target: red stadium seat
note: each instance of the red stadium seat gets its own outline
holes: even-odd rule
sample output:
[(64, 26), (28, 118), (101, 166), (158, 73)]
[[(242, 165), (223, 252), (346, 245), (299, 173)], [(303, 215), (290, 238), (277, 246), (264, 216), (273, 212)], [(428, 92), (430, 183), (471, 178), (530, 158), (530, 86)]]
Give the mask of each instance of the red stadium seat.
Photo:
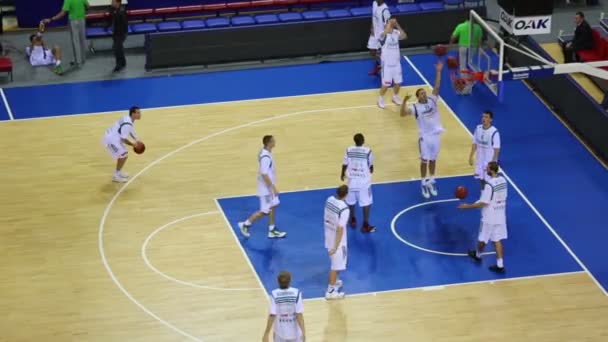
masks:
[(179, 6), (178, 8), (178, 12), (181, 13), (189, 13), (202, 12), (203, 10), (203, 5), (192, 5), (190, 6)]
[(4, 57), (0, 57), (0, 72), (5, 72), (9, 74), (10, 76), (10, 80), (13, 81), (13, 66), (12, 61), (10, 58)]
[(266, 7), (276, 5), (276, 1), (274, 0), (255, 0), (251, 2), (251, 7), (256, 8), (262, 7)]
[(128, 10), (127, 13), (130, 16), (146, 16), (151, 15), (154, 13), (154, 9), (138, 9), (134, 10)]
[(581, 61), (586, 62), (592, 62), (597, 61), (604, 60), (608, 52), (608, 44), (605, 39), (601, 37), (600, 33), (596, 30), (593, 30), (592, 32), (594, 44), (593, 49), (585, 50), (581, 50), (577, 52), (577, 54)]
[(233, 9), (236, 10), (249, 8), (252, 6), (251, 1), (241, 1), (237, 2), (230, 2), (226, 3), (226, 7), (229, 9)]
[(207, 4), (203, 5), (203, 10), (206, 11), (216, 11), (225, 10), (226, 8), (226, 3), (217, 3), (215, 4)]
[(166, 16), (168, 14), (174, 14), (178, 13), (178, 7), (176, 6), (174, 7), (170, 7), (158, 8), (154, 9), (154, 14)]
[(109, 18), (109, 12), (92, 12), (94, 13), (89, 13), (86, 15), (86, 19), (89, 20), (103, 20)]
[(279, 6), (286, 6), (298, 4), (299, 0), (275, 0), (275, 4)]

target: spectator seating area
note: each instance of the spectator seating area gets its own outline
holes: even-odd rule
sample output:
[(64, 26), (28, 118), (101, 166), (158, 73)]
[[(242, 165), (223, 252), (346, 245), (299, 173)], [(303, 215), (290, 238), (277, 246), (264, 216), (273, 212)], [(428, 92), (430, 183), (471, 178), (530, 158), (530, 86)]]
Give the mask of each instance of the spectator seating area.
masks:
[[(371, 0), (254, 0), (250, 1), (232, 1), (172, 7), (128, 10), (129, 24), (129, 34), (144, 34), (158, 32), (168, 32), (257, 25), (267, 25), (303, 21), (343, 19), (351, 17), (371, 16)], [(485, 5), (485, 0), (419, 0), (407, 3), (399, 3), (395, 0), (387, 0), (390, 10), (392, 14), (428, 11), (440, 11), (451, 6), (459, 7)], [(91, 39), (109, 37), (112, 33), (109, 27), (108, 12), (91, 12), (87, 16), (87, 38)]]
[[(593, 49), (587, 50), (582, 50), (577, 52), (577, 55), (582, 62), (591, 62), (603, 60), (608, 60), (608, 19), (602, 19), (599, 25), (592, 25), (592, 31), (594, 43)], [(569, 34), (565, 35), (561, 35), (558, 39), (560, 46), (572, 40), (574, 36), (573, 34)], [(608, 67), (603, 68), (608, 70)]]

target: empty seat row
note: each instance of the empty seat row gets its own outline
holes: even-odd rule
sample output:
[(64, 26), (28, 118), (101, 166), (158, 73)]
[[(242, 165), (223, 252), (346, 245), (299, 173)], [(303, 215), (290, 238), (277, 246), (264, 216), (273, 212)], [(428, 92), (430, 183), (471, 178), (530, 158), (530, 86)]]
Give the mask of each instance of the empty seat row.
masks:
[[(184, 30), (194, 30), (210, 28), (236, 27), (254, 25), (260, 25), (306, 21), (371, 16), (372, 9), (371, 6), (346, 9), (314, 10), (299, 12), (295, 12), (272, 13), (252, 15), (238, 15), (230, 17), (225, 17), (221, 16), (202, 19), (191, 19), (179, 21), (139, 22), (129, 25), (129, 34), (142, 34), (158, 32), (168, 32)], [(419, 4), (401, 4), (390, 8), (391, 13), (410, 13), (422, 11), (437, 10), (437, 7), (420, 6)], [(110, 36), (112, 34), (111, 29), (103, 27), (87, 27), (87, 38), (98, 38)], [(435, 2), (428, 2), (425, 4), (432, 4)]]

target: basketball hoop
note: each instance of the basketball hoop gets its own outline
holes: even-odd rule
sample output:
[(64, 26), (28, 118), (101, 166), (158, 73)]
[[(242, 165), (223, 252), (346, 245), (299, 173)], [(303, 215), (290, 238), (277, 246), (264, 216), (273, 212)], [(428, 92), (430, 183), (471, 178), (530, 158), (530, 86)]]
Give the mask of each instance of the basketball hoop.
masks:
[(452, 85), (456, 93), (460, 95), (467, 95), (471, 94), (473, 87), (477, 81), (483, 81), (484, 76), (484, 72), (476, 72), (468, 70), (455, 70), (450, 72), (450, 76), (452, 81)]

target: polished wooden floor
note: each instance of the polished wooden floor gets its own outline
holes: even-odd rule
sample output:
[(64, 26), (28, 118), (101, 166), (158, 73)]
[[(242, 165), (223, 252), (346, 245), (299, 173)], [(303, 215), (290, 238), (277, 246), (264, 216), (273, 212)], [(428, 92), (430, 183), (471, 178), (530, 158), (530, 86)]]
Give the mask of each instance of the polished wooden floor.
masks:
[[(267, 298), (216, 205), (215, 197), (255, 193), (256, 156), (263, 134), (275, 134), (277, 141), (278, 188), (283, 191), (337, 185), (342, 154), (355, 132), (362, 132), (377, 155), (375, 181), (411, 179), (418, 176), (417, 135), (413, 118), (399, 118), (396, 106), (384, 111), (375, 108), (375, 91), (357, 92), (173, 108), (144, 111), (136, 129), (149, 148), (144, 155), (131, 157), (125, 171), (138, 176), (115, 198), (120, 186), (110, 181), (114, 165), (100, 144), (102, 133), (121, 113), (0, 123), (0, 144), (3, 148), (0, 187), (4, 195), (0, 199), (0, 243), (2, 247), (0, 307), (4, 315), (0, 322), (0, 341), (260, 341), (267, 314)], [(447, 287), (440, 290), (415, 290), (349, 297), (342, 302), (306, 301), (305, 312), (309, 341), (564, 341), (608, 341), (608, 300), (584, 272), (566, 275)], [(467, 162), (470, 138), (453, 116), (443, 107), (443, 120), (446, 127), (438, 169), (441, 175), (470, 173)], [(181, 221), (159, 232), (148, 240), (146, 255), (155, 268), (182, 283), (168, 280), (151, 271), (142, 258), (142, 245), (157, 228), (177, 219), (202, 213), (208, 214)], [(115, 276), (109, 276), (104, 259)]]

